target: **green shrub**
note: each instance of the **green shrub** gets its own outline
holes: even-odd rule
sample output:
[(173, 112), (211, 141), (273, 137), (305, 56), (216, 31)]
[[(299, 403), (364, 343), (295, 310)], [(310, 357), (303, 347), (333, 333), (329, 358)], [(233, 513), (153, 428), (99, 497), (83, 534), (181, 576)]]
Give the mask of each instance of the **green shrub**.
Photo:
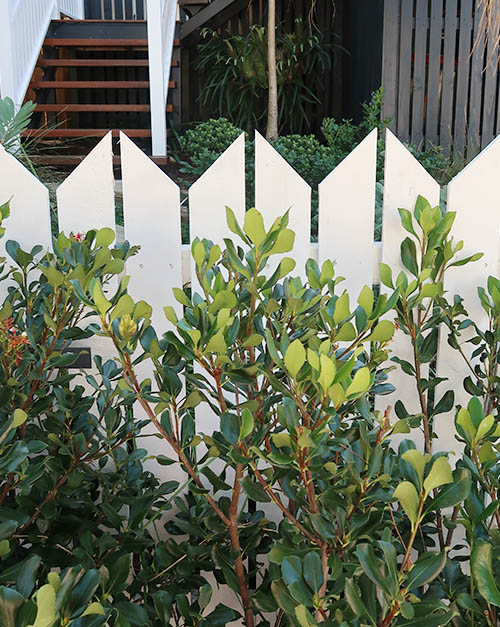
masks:
[[(266, 232), (259, 212), (249, 210), (241, 227), (228, 209), (228, 226), (239, 238), (238, 246), (226, 239), (227, 250), (197, 238), (191, 247), (201, 294), (175, 293), (185, 312), (180, 320), (169, 306), (164, 311), (175, 328), (158, 340), (151, 329), (141, 328), (133, 300), (121, 305), (116, 295), (97, 299), (81, 283), (79, 289), (91, 303), (103, 331), (113, 339), (129, 388), (191, 478), (196, 525), (192, 542), (199, 542), (198, 512), (204, 509), (202, 526), (216, 538), (212, 548), (217, 580), (225, 583), (240, 597), (244, 625), (409, 625), (490, 625), (500, 594), (494, 579), (500, 574), (497, 507), (498, 381), (491, 368), (498, 356), (499, 281), (492, 278), (480, 295), (490, 318), (488, 335), (470, 321), (459, 300), (446, 301), (442, 280), (449, 267), (477, 261), (481, 254), (460, 260), (449, 233), (455, 217), (419, 198), (413, 213), (401, 209), (402, 224), (409, 234), (401, 246), (403, 272), (393, 279), (391, 269), (381, 263), (381, 278), (389, 293), (376, 296), (367, 285), (353, 304), (339, 286), (331, 261), (319, 268), (312, 260), (306, 265), (307, 281), (289, 277), (296, 263), (285, 256), (271, 276), (263, 271), (274, 253), (285, 254), (292, 249), (294, 237), (283, 216)], [(454, 395), (443, 379), (421, 374), (422, 364), (435, 363), (438, 333), (449, 328), (451, 345), (459, 347), (461, 329), (471, 325), (476, 329), (480, 353), (486, 361), (465, 386), (474, 396), (456, 415), (457, 439), (466, 446), (453, 471), (445, 453), (432, 454), (430, 449), (437, 417), (453, 408)], [(397, 417), (373, 409), (373, 396), (394, 391), (387, 378), (394, 325), (394, 317), (414, 348), (412, 362), (391, 358), (409, 375), (420, 396), (419, 412), (410, 414), (400, 401), (396, 407)], [(197, 430), (190, 410), (198, 405), (209, 407), (219, 419), (214, 434)], [(155, 370), (156, 388), (137, 379), (132, 359), (139, 342), (145, 352), (138, 361), (151, 362)], [(424, 432), (424, 453), (417, 450), (413, 441), (416, 431)], [(401, 433), (413, 433), (394, 450), (390, 439)], [(467, 555), (452, 552), (466, 543)], [(127, 318), (127, 328), (110, 320)], [(279, 615), (270, 624), (264, 613)], [(454, 533), (459, 526), (465, 534), (465, 540)], [(185, 374), (188, 386), (184, 393), (181, 375)], [(459, 566), (468, 561), (471, 575)], [(257, 504), (247, 511), (246, 498)], [(192, 621), (199, 615), (185, 608)]]
[(180, 139), (180, 148), (189, 161), (183, 164), (182, 171), (190, 174), (199, 176), (209, 168), (217, 159), (241, 134), (242, 130), (235, 126), (225, 118), (219, 118), (209, 120), (196, 125), (193, 129), (188, 130)]
[[(57, 239), (53, 252), (23, 251), (13, 242), (6, 243), (14, 271), (3, 261), (0, 275), (13, 286), (1, 308), (0, 409), (0, 617), (8, 616), (7, 627), (58, 626), (165, 627), (170, 624), (220, 627), (238, 619), (248, 626), (313, 627), (322, 623), (334, 627), (448, 625), (490, 627), (496, 623), (500, 597), (498, 482), (500, 452), (498, 356), (500, 352), (500, 281), (492, 276), (478, 292), (486, 319), (481, 323), (470, 319), (459, 297), (444, 292), (443, 281), (449, 268), (478, 261), (480, 254), (460, 259), (461, 242), (453, 243), (451, 231), (455, 217), (419, 197), (413, 212), (400, 208), (401, 223), (408, 235), (401, 244), (401, 273), (379, 264), (385, 294), (365, 286), (359, 295), (345, 292), (331, 262), (306, 262), (306, 281), (293, 275), (296, 263), (290, 256), (295, 238), (285, 214), (266, 232), (261, 215), (253, 208), (240, 226), (228, 208), (228, 224), (238, 241), (225, 240), (226, 249), (196, 238), (191, 246), (200, 292), (173, 291), (183, 310), (180, 320), (170, 305), (164, 311), (173, 328), (159, 337), (151, 325), (151, 307), (127, 294), (127, 278), (112, 280), (135, 249), (126, 244), (115, 247), (110, 229)], [(456, 440), (463, 449), (452, 468), (446, 452), (432, 453), (436, 422), (454, 408), (454, 390), (434, 373), (439, 335), (446, 334), (459, 359), (468, 359), (463, 347), (471, 343), (475, 362), (463, 384), (469, 401), (456, 407)], [(94, 334), (111, 339), (117, 359), (106, 362), (95, 356), (97, 374), (87, 376), (87, 388), (79, 385), (65, 349), (73, 339), (88, 340)], [(157, 460), (166, 467), (180, 463), (188, 478), (182, 487), (174, 480), (161, 483), (141, 466), (148, 453), (135, 445), (146, 423), (154, 426), (166, 449)], [(373, 399), (394, 391), (387, 374), (394, 367), (401, 368), (418, 395), (418, 407), (406, 408), (402, 400), (380, 412)], [(207, 606), (216, 587), (207, 580), (207, 571), (238, 596), (241, 612), (220, 604), (210, 613)], [(397, 324), (409, 343), (411, 357), (394, 354), (392, 339)], [(197, 408), (215, 415), (215, 431), (206, 433), (194, 418)], [(164, 524), (164, 539), (155, 533), (162, 514), (174, 504), (177, 509)], [(49, 609), (44, 621), (35, 619), (36, 605)], [(98, 613), (83, 616), (89, 605)], [(414, 443), (423, 436), (422, 452)], [(145, 365), (153, 376), (140, 375)]]
[(273, 146), (283, 157), (300, 175), (306, 182), (315, 187), (322, 181), (339, 162), (337, 154), (328, 147), (323, 145), (316, 139), (314, 135), (289, 135), (280, 137), (272, 142)]

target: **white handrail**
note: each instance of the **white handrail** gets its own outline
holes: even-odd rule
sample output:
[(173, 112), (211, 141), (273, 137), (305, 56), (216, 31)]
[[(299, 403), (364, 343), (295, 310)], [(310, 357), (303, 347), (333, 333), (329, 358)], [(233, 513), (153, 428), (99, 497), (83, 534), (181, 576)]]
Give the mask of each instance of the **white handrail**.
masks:
[(34, 2), (30, 0), (1, 0), (0, 5), (0, 85), (2, 97), (10, 96), (18, 108), (22, 105), (26, 92), (50, 22), (57, 12), (57, 0), (38, 0)]
[(149, 58), (150, 96), (151, 115), (152, 149), (154, 156), (165, 156), (167, 151), (166, 106), (177, 15), (177, 0), (147, 0), (148, 53)]
[(22, 104), (51, 20), (59, 17), (61, 11), (71, 17), (79, 19), (84, 18), (84, 0), (0, 0), (0, 93), (2, 97), (10, 96), (18, 109)]

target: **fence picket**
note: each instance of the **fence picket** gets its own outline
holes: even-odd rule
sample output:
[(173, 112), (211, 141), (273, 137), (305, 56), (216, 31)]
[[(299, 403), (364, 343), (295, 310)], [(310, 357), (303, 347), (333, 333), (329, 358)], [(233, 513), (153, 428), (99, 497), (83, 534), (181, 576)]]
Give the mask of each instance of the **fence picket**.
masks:
[(84, 232), (92, 228), (98, 229), (104, 227), (115, 228), (115, 212), (114, 183), (112, 157), (112, 140), (110, 131), (75, 169), (59, 187), (57, 191), (57, 198), (59, 229), (65, 232)]
[(296, 234), (294, 247), (292, 255), (296, 262), (294, 274), (305, 278), (305, 263), (310, 256), (311, 222), (311, 188), (298, 174), (260, 134), (256, 131), (255, 142), (255, 206), (263, 214), (266, 228), (270, 227), (276, 218), (282, 215), (289, 209), (289, 226)]
[[(84, 233), (91, 229), (99, 229), (105, 227), (115, 228), (115, 207), (111, 133), (108, 133), (57, 189), (57, 201), (59, 229), (67, 234), (80, 232)], [(92, 359), (95, 354), (102, 355), (103, 361), (115, 358), (115, 352), (112, 343), (108, 338), (94, 337), (90, 340), (75, 341), (72, 346), (90, 348)], [(95, 367), (91, 373), (96, 374)]]
[[(50, 215), (49, 194), (47, 188), (13, 156), (9, 154), (0, 145), (0, 205), (10, 200), (10, 216), (4, 224), (8, 229), (5, 238), (0, 241), (0, 257), (5, 255), (5, 241), (10, 240), (18, 241), (22, 248), (29, 251), (33, 246), (40, 244), (46, 249), (51, 247)], [(0, 286), (0, 299), (6, 298), (7, 286), (4, 281)]]
[[(498, 137), (484, 150), (461, 172), (448, 184), (448, 210), (456, 212), (456, 217), (452, 232), (455, 241), (464, 240), (464, 247), (459, 256), (466, 257), (477, 252), (484, 252), (483, 258), (467, 266), (465, 281), (463, 268), (451, 268), (445, 277), (444, 288), (447, 292), (450, 300), (457, 293), (464, 299), (464, 304), (471, 318), (481, 326), (486, 320), (486, 315), (480, 304), (477, 294), (477, 287), (486, 285), (488, 275), (498, 276), (500, 251), (499, 235), (500, 223), (500, 214), (498, 200), (500, 193), (500, 180), (498, 176), (498, 169), (500, 161), (500, 137)], [(467, 395), (463, 388), (462, 381), (470, 372), (464, 360), (460, 361), (456, 351), (447, 344), (447, 332), (442, 332), (440, 342), (437, 376), (448, 377), (447, 385), (455, 391), (455, 404), (467, 402)], [(456, 441), (454, 440), (453, 413), (440, 415), (434, 427), (439, 437), (435, 446), (436, 450), (456, 449)], [(471, 354), (468, 347), (464, 346), (465, 355)], [(468, 338), (465, 331), (463, 339)]]
[(231, 208), (239, 222), (243, 222), (245, 211), (245, 137), (242, 133), (233, 143), (219, 158), (189, 189), (189, 208), (190, 242), (196, 237), (211, 240), (222, 245), (224, 238), (233, 236), (226, 223), (226, 206)]
[[(152, 324), (160, 338), (169, 325), (162, 309), (167, 305), (173, 306), (178, 316), (182, 317), (182, 307), (172, 296), (172, 288), (182, 286), (182, 263), (180, 209), (180, 190), (127, 136), (121, 133), (120, 146), (122, 167), (123, 191), (124, 236), (132, 245), (141, 244), (141, 249), (137, 255), (128, 260), (126, 270), (130, 276), (129, 291), (135, 300), (143, 299), (153, 307)], [(141, 444), (153, 455), (161, 454), (174, 458), (173, 452), (164, 440), (156, 438), (157, 428), (150, 423), (142, 432), (151, 436), (144, 439)], [(153, 377), (153, 367), (148, 361), (137, 366), (137, 372), (142, 380)], [(177, 463), (168, 470), (173, 479), (183, 482), (186, 476)], [(156, 462), (148, 461), (145, 465), (154, 472), (158, 472), (159, 468)], [(141, 407), (136, 405), (135, 410), (138, 416), (147, 417)]]
[(376, 275), (372, 272), (375, 256), (374, 227), (375, 191), (377, 146), (377, 130), (375, 129), (319, 184), (319, 214), (318, 237), (319, 252), (318, 257), (320, 266), (327, 259), (335, 260), (336, 275), (344, 276), (345, 280), (342, 284), (353, 296), (358, 295), (364, 285), (373, 283)]
[[(227, 225), (225, 207), (229, 206), (233, 211), (239, 223), (243, 224), (245, 209), (245, 137), (243, 133), (221, 156), (189, 189), (190, 241), (197, 237), (207, 239), (224, 246), (223, 238), (234, 237)], [(196, 407), (195, 413), (198, 427), (203, 433), (211, 434), (219, 423), (219, 419), (206, 403)], [(200, 291), (194, 268), (194, 262), (191, 264), (191, 282), (192, 292)]]
[[(319, 262), (336, 257), (338, 274), (346, 275), (346, 288), (355, 297), (363, 285), (377, 282), (374, 266), (380, 247), (382, 261), (390, 265), (396, 274), (400, 268), (400, 243), (405, 236), (397, 211), (400, 206), (412, 210), (418, 194), (424, 195), (434, 206), (439, 202), (439, 186), (392, 133), (387, 131), (383, 212), (383, 240), (381, 246), (373, 242), (373, 210), (374, 204), (377, 132), (373, 131), (319, 186), (319, 242), (317, 247)], [(131, 243), (143, 246), (139, 255), (128, 263), (127, 271), (132, 277), (130, 288), (134, 298), (144, 298), (154, 306), (154, 325), (161, 333), (166, 327), (161, 307), (171, 303), (181, 315), (180, 307), (171, 296), (171, 287), (180, 285), (183, 281), (179, 188), (148, 160), (128, 138), (121, 136), (125, 233)], [(451, 270), (446, 280), (445, 289), (450, 296), (460, 293), (472, 318), (480, 323), (485, 318), (476, 296), (477, 287), (485, 284), (489, 274), (497, 275), (500, 256), (498, 198), (500, 194), (500, 180), (497, 175), (500, 159), (500, 138), (497, 138), (449, 184), (448, 209), (457, 213), (453, 236), (464, 241), (463, 257), (478, 251), (485, 252), (484, 259), (467, 267), (466, 282), (462, 271)], [(245, 211), (245, 140), (242, 134), (189, 190), (191, 241), (195, 236), (204, 237), (223, 245), (223, 237), (233, 237), (226, 224), (225, 204), (233, 209), (239, 221), (243, 223)], [(68, 233), (115, 225), (111, 138), (108, 134), (61, 186), (57, 194), (60, 227)], [(297, 270), (301, 272), (305, 261), (311, 254), (310, 233), (310, 188), (261, 136), (256, 137), (256, 206), (263, 214), (267, 225), (291, 207), (290, 224), (297, 234), (296, 246), (292, 254), (298, 263)], [(13, 157), (0, 148), (0, 203), (11, 198), (11, 215), (7, 223), (7, 239), (17, 239), (25, 249), (39, 243), (48, 248), (51, 242), (49, 197), (47, 189)], [(447, 376), (458, 403), (466, 401), (461, 382), (469, 371), (447, 344), (446, 331), (440, 337), (438, 376)], [(398, 388), (397, 395), (379, 398), (378, 408), (383, 409), (400, 398), (411, 413), (419, 410), (416, 393), (406, 375), (395, 370), (390, 379)], [(454, 448), (452, 415), (442, 414), (436, 422), (437, 450)], [(217, 419), (209, 409), (196, 408), (200, 431), (210, 433)], [(398, 333), (391, 348), (402, 359), (411, 359), (408, 337)], [(114, 356), (114, 349), (105, 339), (92, 340), (91, 350), (106, 359)]]
[[(126, 239), (133, 245), (141, 244), (141, 251), (127, 262), (127, 273), (131, 275), (129, 289), (134, 299), (145, 299), (153, 308), (153, 325), (159, 334), (166, 330), (168, 324), (163, 313), (163, 307), (172, 302), (172, 288), (182, 286), (182, 254), (181, 250), (180, 191), (177, 185), (158, 168), (128, 137), (121, 133), (121, 149), (123, 188), (124, 231)], [(182, 315), (182, 306), (175, 300), (172, 304), (178, 315)]]
[[(394, 135), (391, 131), (386, 130), (386, 139), (384, 190), (382, 231), (382, 262), (391, 266), (394, 278), (402, 268), (400, 257), (400, 245), (404, 238), (408, 235), (401, 225), (398, 208), (413, 210), (418, 195), (422, 195), (434, 206), (439, 204), (440, 190), (439, 185)], [(377, 405), (380, 410), (388, 406), (401, 399), (409, 413), (419, 413), (418, 397), (413, 383), (399, 368), (390, 374), (390, 382), (396, 386), (396, 393), (378, 398)], [(391, 347), (392, 352), (400, 358), (412, 362), (412, 353), (409, 338), (400, 331), (396, 331)]]

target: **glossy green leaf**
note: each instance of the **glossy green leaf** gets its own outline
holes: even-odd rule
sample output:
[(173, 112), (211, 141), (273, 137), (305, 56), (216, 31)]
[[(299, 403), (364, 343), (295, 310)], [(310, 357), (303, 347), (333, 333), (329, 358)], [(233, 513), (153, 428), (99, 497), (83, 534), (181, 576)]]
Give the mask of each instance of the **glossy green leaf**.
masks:
[(20, 426), (26, 422), (27, 418), (27, 414), (24, 410), (20, 408), (16, 408), (13, 413), (13, 415), (12, 428), (16, 428)]
[(19, 609), (23, 604), (25, 600), (23, 596), (14, 589), (0, 586), (0, 624), (3, 627), (17, 627), (16, 622), (16, 616)]
[(391, 289), (394, 288), (392, 276), (392, 271), (389, 265), (383, 263), (379, 263), (379, 273), (381, 282), (387, 287)]
[(420, 482), (420, 487), (423, 483), (425, 466), (426, 463), (424, 455), (419, 451), (415, 449), (409, 449), (402, 454), (402, 459), (407, 462), (413, 467), (417, 474)]
[(467, 470), (463, 469), (456, 472), (453, 482), (447, 485), (441, 489), (436, 497), (431, 502), (426, 511), (433, 511), (440, 510), (460, 504), (468, 498), (471, 490), (471, 473)]
[(254, 246), (259, 247), (266, 237), (266, 233), (262, 216), (255, 208), (252, 208), (245, 213), (244, 228), (243, 226), (244, 231), (254, 245)]
[(451, 467), (446, 457), (439, 457), (434, 462), (429, 473), (425, 479), (424, 484), (424, 489), (427, 495), (434, 489), (444, 485), (452, 483), (453, 479)]
[(48, 584), (41, 587), (38, 591), (36, 596), (37, 610), (36, 618), (33, 627), (50, 627), (55, 619), (56, 615), (56, 594), (54, 588), (49, 584)]
[(367, 391), (370, 387), (371, 379), (370, 371), (368, 367), (363, 367), (358, 369), (355, 374), (351, 383), (348, 387), (346, 391), (347, 397), (355, 396), (363, 393)]
[(500, 592), (497, 586), (495, 577), (492, 566), (492, 547), (490, 543), (478, 539), (471, 554), (471, 569), (475, 584), (480, 594), (490, 604), (500, 608)]
[(365, 284), (358, 298), (358, 303), (364, 310), (368, 317), (372, 313), (374, 301), (374, 297), (373, 290)]
[(395, 327), (394, 323), (388, 320), (382, 320), (376, 325), (366, 339), (366, 341), (379, 342), (386, 342), (390, 340), (394, 335)]
[(385, 575), (383, 567), (384, 562), (376, 557), (373, 548), (370, 544), (359, 544), (356, 548), (355, 553), (363, 570), (370, 580), (383, 590), (385, 594), (392, 596), (393, 591)]
[(438, 576), (446, 565), (447, 557), (445, 551), (436, 553), (437, 552), (428, 551), (420, 556), (416, 562), (413, 565), (407, 576), (405, 583), (405, 587), (409, 590), (428, 584)]
[(288, 347), (285, 353), (284, 360), (285, 366), (292, 378), (296, 380), (299, 372), (306, 360), (306, 352), (300, 340), (296, 338)]
[(240, 480), (241, 485), (244, 491), (251, 500), (258, 502), (262, 502), (266, 503), (271, 501), (271, 498), (261, 484), (257, 482), (252, 480), (249, 476), (247, 476)]
[(407, 481), (403, 481), (395, 488), (393, 495), (394, 498), (398, 499), (413, 527), (416, 524), (419, 499), (417, 491), (414, 485)]
[(239, 437), (239, 441), (240, 441), (249, 436), (252, 432), (254, 428), (254, 419), (252, 414), (249, 410), (245, 408), (242, 412), (241, 417), (241, 425)]
[(113, 243), (115, 239), (115, 235), (114, 230), (108, 227), (105, 227), (98, 230), (96, 234), (96, 238), (95, 241), (97, 246), (102, 247), (106, 247)]
[(313, 592), (318, 593), (324, 581), (321, 559), (319, 555), (316, 551), (312, 551), (307, 553), (303, 561), (303, 575), (305, 580)]
[(336, 371), (335, 363), (332, 359), (327, 356), (322, 354), (319, 358), (321, 367), (320, 374), (318, 378), (318, 382), (321, 386), (325, 393), (330, 387), (333, 383), (335, 377)]
[(349, 296), (347, 292), (339, 297), (336, 302), (334, 312), (334, 320), (335, 324), (338, 324), (350, 316), (349, 301)]

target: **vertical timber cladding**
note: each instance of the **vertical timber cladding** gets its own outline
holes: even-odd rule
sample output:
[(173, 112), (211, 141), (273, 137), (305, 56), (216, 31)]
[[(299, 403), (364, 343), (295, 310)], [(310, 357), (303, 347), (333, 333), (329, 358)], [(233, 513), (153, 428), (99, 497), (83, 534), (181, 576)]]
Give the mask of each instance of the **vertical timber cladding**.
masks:
[(129, 20), (136, 19), (140, 20), (145, 19), (145, 4), (146, 0), (85, 0), (85, 19), (116, 19), (118, 20), (125, 19)]
[(498, 51), (498, 25), (485, 34), (481, 28), (482, 0), (384, 0), (384, 32), (382, 62), (382, 81), (385, 91), (384, 118), (392, 118), (391, 127), (401, 141), (412, 143), (422, 148), (439, 145), (469, 159), (474, 156), (500, 132), (500, 102), (498, 96), (498, 67), (495, 62)]

